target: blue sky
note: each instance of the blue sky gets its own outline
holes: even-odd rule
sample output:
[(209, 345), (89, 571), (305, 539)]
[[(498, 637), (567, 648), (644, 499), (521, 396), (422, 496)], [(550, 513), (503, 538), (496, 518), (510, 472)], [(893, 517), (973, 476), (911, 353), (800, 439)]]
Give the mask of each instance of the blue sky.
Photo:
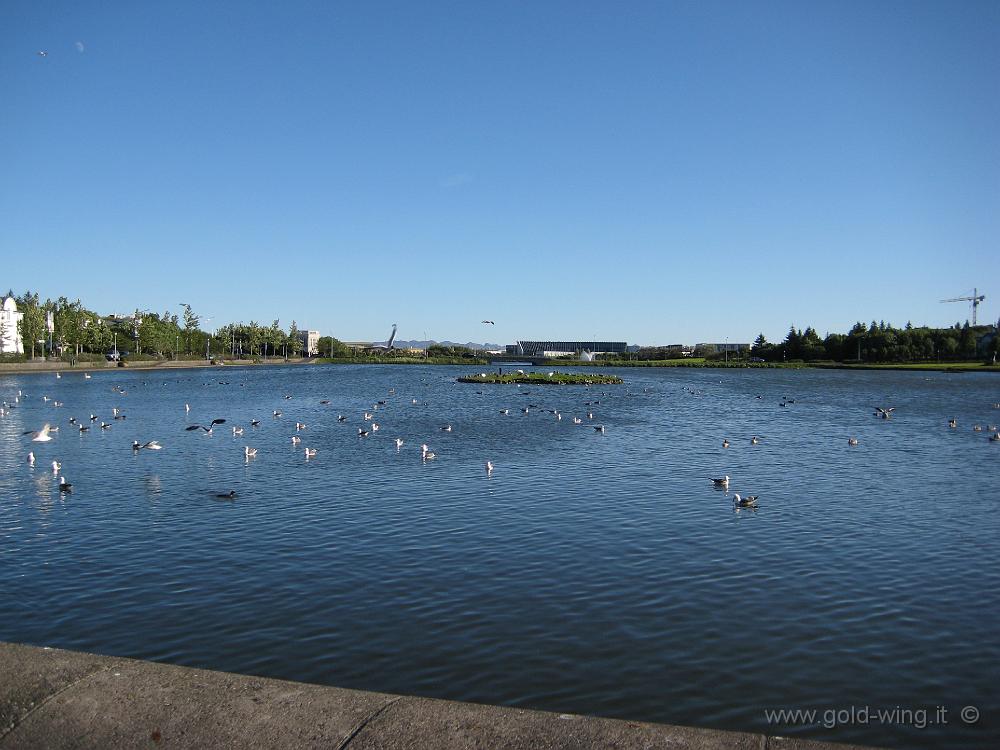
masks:
[(394, 321), (401, 337), (507, 342), (520, 338), (609, 338), (644, 344), (782, 338), (789, 325), (846, 331), (856, 319), (947, 325), (969, 317), (969, 306), (938, 301), (982, 290), (981, 321), (1000, 317), (1000, 2), (282, 2), (7, 2), (0, 7), (0, 287), (74, 297), (100, 312), (173, 309), (187, 301), (214, 326), (230, 320), (295, 322), (347, 340), (383, 340)]

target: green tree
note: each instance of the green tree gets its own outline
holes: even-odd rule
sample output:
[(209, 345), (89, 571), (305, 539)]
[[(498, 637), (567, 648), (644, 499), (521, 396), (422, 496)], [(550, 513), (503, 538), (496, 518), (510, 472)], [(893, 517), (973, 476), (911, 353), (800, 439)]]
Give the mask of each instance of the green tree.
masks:
[(191, 305), (185, 303), (183, 306), (184, 310), (183, 317), (185, 336), (185, 342), (186, 352), (190, 353), (190, 343), (191, 335), (197, 330), (200, 323), (200, 317), (193, 313)]
[(288, 350), (295, 357), (302, 349), (302, 345), (299, 334), (301, 334), (294, 319), (291, 323), (287, 340)]
[(275, 319), (265, 333), (266, 344), (270, 347), (271, 355), (275, 355), (284, 342), (285, 333), (280, 328), (279, 320)]
[(332, 336), (323, 336), (318, 341), (319, 354), (331, 357), (345, 357), (350, 355), (350, 350), (343, 343), (343, 342)]
[(20, 298), (16, 300), (20, 311), (24, 314), (19, 326), (19, 331), (26, 351), (30, 343), (31, 358), (35, 358), (35, 348), (38, 341), (43, 338), (46, 331), (45, 322), (45, 311), (40, 307), (38, 294), (27, 291)]

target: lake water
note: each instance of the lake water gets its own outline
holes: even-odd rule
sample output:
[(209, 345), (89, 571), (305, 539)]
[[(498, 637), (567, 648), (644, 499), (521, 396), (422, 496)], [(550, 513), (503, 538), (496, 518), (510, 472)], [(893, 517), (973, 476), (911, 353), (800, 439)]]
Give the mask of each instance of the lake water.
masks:
[[(0, 400), (21, 402), (0, 420), (0, 639), (348, 687), (552, 710), (906, 747), (999, 747), (1000, 722), (1000, 443), (988, 443), (986, 426), (1000, 422), (1000, 378), (989, 374), (764, 370), (626, 369), (623, 386), (476, 386), (454, 382), (471, 368), (398, 366), (273, 367), (196, 370), (0, 376)], [(814, 725), (768, 724), (768, 709), (817, 709)], [(729, 474), (731, 491), (759, 495), (759, 510), (735, 510), (730, 495), (708, 479)], [(61, 428), (49, 443), (34, 443), (20, 433), (49, 422)], [(359, 439), (363, 413), (380, 400), (378, 431)], [(73, 493), (61, 496), (50, 466), (57, 458)], [(132, 453), (132, 440), (160, 440), (164, 450)], [(860, 720), (863, 708), (918, 713)], [(100, 419), (83, 435), (67, 422), (72, 415), (88, 424), (91, 412)], [(979, 723), (966, 726), (959, 716), (963, 706), (978, 707)], [(211, 435), (183, 428), (225, 417)], [(874, 405), (896, 407), (890, 420), (872, 417)], [(257, 458), (244, 461), (244, 445), (258, 448)], [(828, 712), (855, 708), (855, 721)], [(422, 463), (421, 442), (438, 455)], [(295, 421), (307, 424), (294, 447)]]

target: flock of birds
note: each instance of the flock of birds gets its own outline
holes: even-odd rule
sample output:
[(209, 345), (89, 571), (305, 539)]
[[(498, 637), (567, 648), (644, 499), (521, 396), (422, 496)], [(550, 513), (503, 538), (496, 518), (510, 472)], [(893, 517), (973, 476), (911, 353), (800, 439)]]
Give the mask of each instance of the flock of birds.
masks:
[[(115, 421), (125, 420), (126, 416), (119, 407), (113, 407), (111, 422), (105, 422), (92, 412), (83, 422), (72, 416), (67, 423), (82, 435), (95, 426), (102, 430), (109, 430)], [(380, 430), (381, 425), (375, 421), (378, 410), (387, 406), (389, 401), (382, 398), (363, 411), (361, 418), (364, 426), (357, 428), (358, 440), (367, 438)], [(47, 422), (40, 429), (25, 431), (23, 436), (30, 436), (31, 443), (48, 443), (59, 431), (59, 427)], [(214, 418), (206, 424), (195, 423), (187, 425), (183, 430), (211, 436), (217, 427), (227, 423), (226, 418)], [(733, 492), (733, 505), (737, 510), (744, 508), (757, 510), (759, 495)], [(60, 494), (72, 493), (73, 486), (61, 472), (62, 464), (54, 459), (51, 464), (53, 475), (58, 477)], [(140, 441), (134, 440), (131, 446), (133, 453), (163, 450), (163, 445), (157, 440)], [(0, 417), (5, 416), (20, 405), (25, 396), (21, 390), (11, 401), (4, 401), (0, 407)], [(562, 420), (562, 413), (556, 409), (543, 409), (534, 403), (519, 409), (523, 415), (534, 411), (551, 414), (557, 420)], [(308, 428), (305, 423), (296, 420), (290, 442), (297, 448), (303, 443), (300, 434)], [(874, 406), (873, 416), (886, 421), (892, 418), (895, 407)], [(731, 479), (729, 475), (709, 478), (715, 488), (729, 492)], [(421, 461), (425, 463), (436, 459), (437, 455), (425, 441), (420, 446)], [(246, 444), (243, 448), (243, 460), (248, 463), (258, 456), (258, 448)], [(1000, 431), (996, 424), (988, 424), (989, 442), (1000, 442)], [(601, 404), (600, 400), (585, 401), (587, 420), (594, 420), (593, 407)], [(233, 500), (238, 496), (234, 490), (214, 493), (216, 499)], [(316, 457), (319, 451), (314, 447), (302, 446), (306, 462)], [(240, 425), (229, 427), (234, 439), (244, 435), (245, 428)], [(492, 460), (485, 460), (484, 465), (486, 476), (491, 477), (496, 467)], [(61, 408), (64, 402), (42, 395), (43, 402)], [(397, 454), (401, 451), (405, 443), (403, 438), (395, 437), (394, 442)], [(111, 390), (122, 397), (128, 393), (121, 385), (113, 385)], [(261, 426), (261, 419), (249, 419), (249, 428), (255, 430)], [(29, 466), (34, 466), (36, 461), (34, 451), (29, 451), (26, 459)], [(594, 432), (603, 434), (607, 431), (603, 424), (592, 425)], [(271, 414), (276, 422), (283, 416), (281, 409), (274, 409)], [(454, 429), (450, 423), (440, 426), (441, 432), (450, 433)], [(761, 439), (754, 434), (748, 442), (753, 446), (759, 445)], [(860, 444), (856, 437), (848, 437), (848, 445), (854, 447)], [(780, 406), (795, 404), (794, 399), (786, 398), (781, 399)], [(344, 413), (336, 417), (337, 423), (344, 423), (349, 419)], [(571, 421), (577, 425), (585, 423), (583, 417), (574, 416)], [(948, 421), (948, 428), (957, 429), (957, 420), (953, 418)], [(508, 416), (512, 410), (506, 408), (498, 410), (501, 416)], [(983, 432), (983, 425), (973, 424), (974, 432)], [(721, 446), (727, 450), (732, 443), (724, 438)], [(319, 402), (321, 406), (330, 406), (330, 400), (324, 399)], [(184, 404), (185, 413), (191, 413), (190, 404)], [(700, 392), (688, 388), (688, 392), (696, 395)], [(395, 389), (390, 389), (389, 396), (395, 395)], [(284, 395), (285, 400), (293, 399), (291, 395)], [(89, 380), (91, 376), (85, 373), (84, 378)], [(1000, 410), (1000, 402), (993, 407)], [(56, 379), (63, 377), (57, 372)], [(410, 403), (418, 404), (415, 398)]]
[[(128, 418), (119, 407), (112, 407), (112, 422), (106, 422), (93, 413), (80, 422), (74, 417), (69, 417), (68, 424), (82, 435), (90, 430), (92, 426), (107, 430), (111, 428), (114, 420), (120, 421)], [(379, 399), (361, 414), (363, 426), (357, 428), (357, 439), (367, 438), (381, 429), (381, 425), (375, 421), (379, 409), (384, 409), (390, 402), (386, 399)], [(22, 432), (33, 443), (49, 443), (60, 428), (49, 421), (39, 429)], [(304, 422), (296, 421), (294, 425), (295, 433), (290, 437), (292, 445), (301, 448), (307, 461), (318, 456), (318, 449), (302, 445), (300, 434), (308, 428)], [(206, 424), (194, 423), (184, 427), (185, 432), (198, 432), (205, 436), (212, 436), (218, 426), (227, 424), (227, 418), (214, 418)], [(164, 446), (157, 440), (140, 441), (134, 439), (131, 446), (133, 453), (162, 450)], [(24, 402), (27, 397), (20, 389), (11, 401), (4, 401), (0, 407), (0, 417), (6, 416)], [(73, 486), (60, 472), (61, 464), (53, 459), (53, 474), (58, 476), (60, 494), (72, 493)], [(542, 408), (533, 403), (521, 409), (523, 415), (535, 411), (553, 415), (557, 421), (564, 417), (559, 410)], [(437, 453), (425, 442), (420, 445), (421, 461), (425, 463), (436, 459)], [(243, 459), (248, 463), (258, 456), (258, 448), (243, 445)], [(235, 500), (238, 496), (234, 489), (223, 492), (213, 492), (215, 498), (222, 500)], [(601, 404), (600, 400), (585, 401), (587, 420), (595, 419), (591, 406)], [(492, 460), (486, 460), (483, 465), (487, 477), (492, 477), (496, 467)], [(244, 435), (245, 426), (235, 425), (229, 428), (234, 439)], [(62, 407), (64, 402), (53, 400), (47, 395), (41, 397), (43, 402), (54, 407)], [(119, 396), (127, 396), (129, 392), (120, 385), (114, 385), (111, 390)], [(396, 452), (400, 453), (406, 441), (397, 436), (394, 440)], [(261, 419), (253, 418), (248, 423), (251, 430), (261, 427)], [(28, 452), (27, 465), (34, 467), (36, 460), (33, 450)], [(272, 415), (275, 422), (284, 417), (281, 409), (273, 409)], [(606, 434), (606, 429), (603, 424), (593, 425), (595, 433)], [(450, 433), (454, 430), (450, 423), (439, 427), (441, 432)], [(338, 414), (335, 421), (342, 424), (348, 421), (348, 415)], [(331, 400), (325, 398), (319, 402), (321, 406), (330, 406)], [(583, 424), (583, 417), (573, 417), (574, 424)], [(183, 410), (190, 415), (191, 406), (185, 402)], [(511, 409), (501, 409), (499, 413), (505, 416), (510, 414)], [(389, 396), (395, 396), (395, 389), (389, 389)], [(293, 395), (284, 395), (284, 400), (291, 400)], [(56, 372), (55, 377), (60, 380), (63, 376)], [(419, 404), (415, 397), (410, 403)], [(91, 379), (89, 372), (84, 378)], [(219, 381), (223, 386), (230, 383)]]
[[(733, 505), (737, 510), (741, 508), (757, 509), (759, 495), (749, 495), (743, 496), (739, 493), (733, 492)], [(872, 416), (884, 420), (890, 420), (897, 407), (888, 407), (874, 406)], [(713, 486), (717, 489), (724, 490), (728, 495), (731, 479), (728, 474), (721, 477), (710, 477)], [(1000, 427), (995, 424), (988, 424), (986, 429), (990, 433), (989, 442), (1000, 443)], [(778, 405), (782, 407), (795, 403), (794, 399), (784, 397)], [(856, 437), (850, 436), (847, 441), (850, 447), (855, 447), (859, 445), (859, 441)], [(948, 428), (957, 429), (957, 419), (951, 418), (948, 422)], [(750, 438), (750, 445), (756, 445), (760, 444), (760, 438), (755, 435)], [(721, 448), (727, 449), (731, 446), (730, 441), (724, 437)], [(975, 423), (972, 428), (974, 432), (983, 432), (983, 426)], [(696, 396), (699, 392), (689, 388), (687, 392)], [(1000, 403), (995, 403), (992, 408), (1000, 410)], [(758, 395), (756, 399), (761, 400), (764, 396)]]

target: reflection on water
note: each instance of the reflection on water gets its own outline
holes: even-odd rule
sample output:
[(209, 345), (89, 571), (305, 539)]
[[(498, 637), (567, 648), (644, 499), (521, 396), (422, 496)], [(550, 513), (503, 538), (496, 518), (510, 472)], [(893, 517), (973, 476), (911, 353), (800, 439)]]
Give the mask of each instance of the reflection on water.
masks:
[[(988, 718), (1000, 707), (992, 667), (1000, 657), (997, 487), (1000, 447), (972, 425), (997, 423), (1000, 379), (989, 375), (885, 372), (624, 370), (625, 386), (522, 388), (455, 384), (460, 368), (347, 366), (138, 372), (0, 377), (0, 400), (26, 394), (0, 422), (0, 638), (344, 686), (623, 717), (900, 746), (986, 747), (1000, 740), (993, 724), (932, 726), (767, 726), (764, 708), (975, 706)], [(25, 442), (46, 420), (63, 427), (50, 443)], [(66, 424), (71, 416), (89, 425), (91, 413), (112, 426), (81, 433)], [(50, 461), (58, 459), (74, 493), (61, 496)], [(734, 494), (760, 496), (757, 509), (734, 507)], [(162, 442), (163, 451), (132, 451), (132, 440)], [(210, 434), (185, 427), (225, 418)], [(873, 406), (896, 407), (889, 419), (872, 417)], [(708, 479), (725, 475), (730, 486), (715, 488)], [(422, 462), (421, 443), (437, 455)]]

